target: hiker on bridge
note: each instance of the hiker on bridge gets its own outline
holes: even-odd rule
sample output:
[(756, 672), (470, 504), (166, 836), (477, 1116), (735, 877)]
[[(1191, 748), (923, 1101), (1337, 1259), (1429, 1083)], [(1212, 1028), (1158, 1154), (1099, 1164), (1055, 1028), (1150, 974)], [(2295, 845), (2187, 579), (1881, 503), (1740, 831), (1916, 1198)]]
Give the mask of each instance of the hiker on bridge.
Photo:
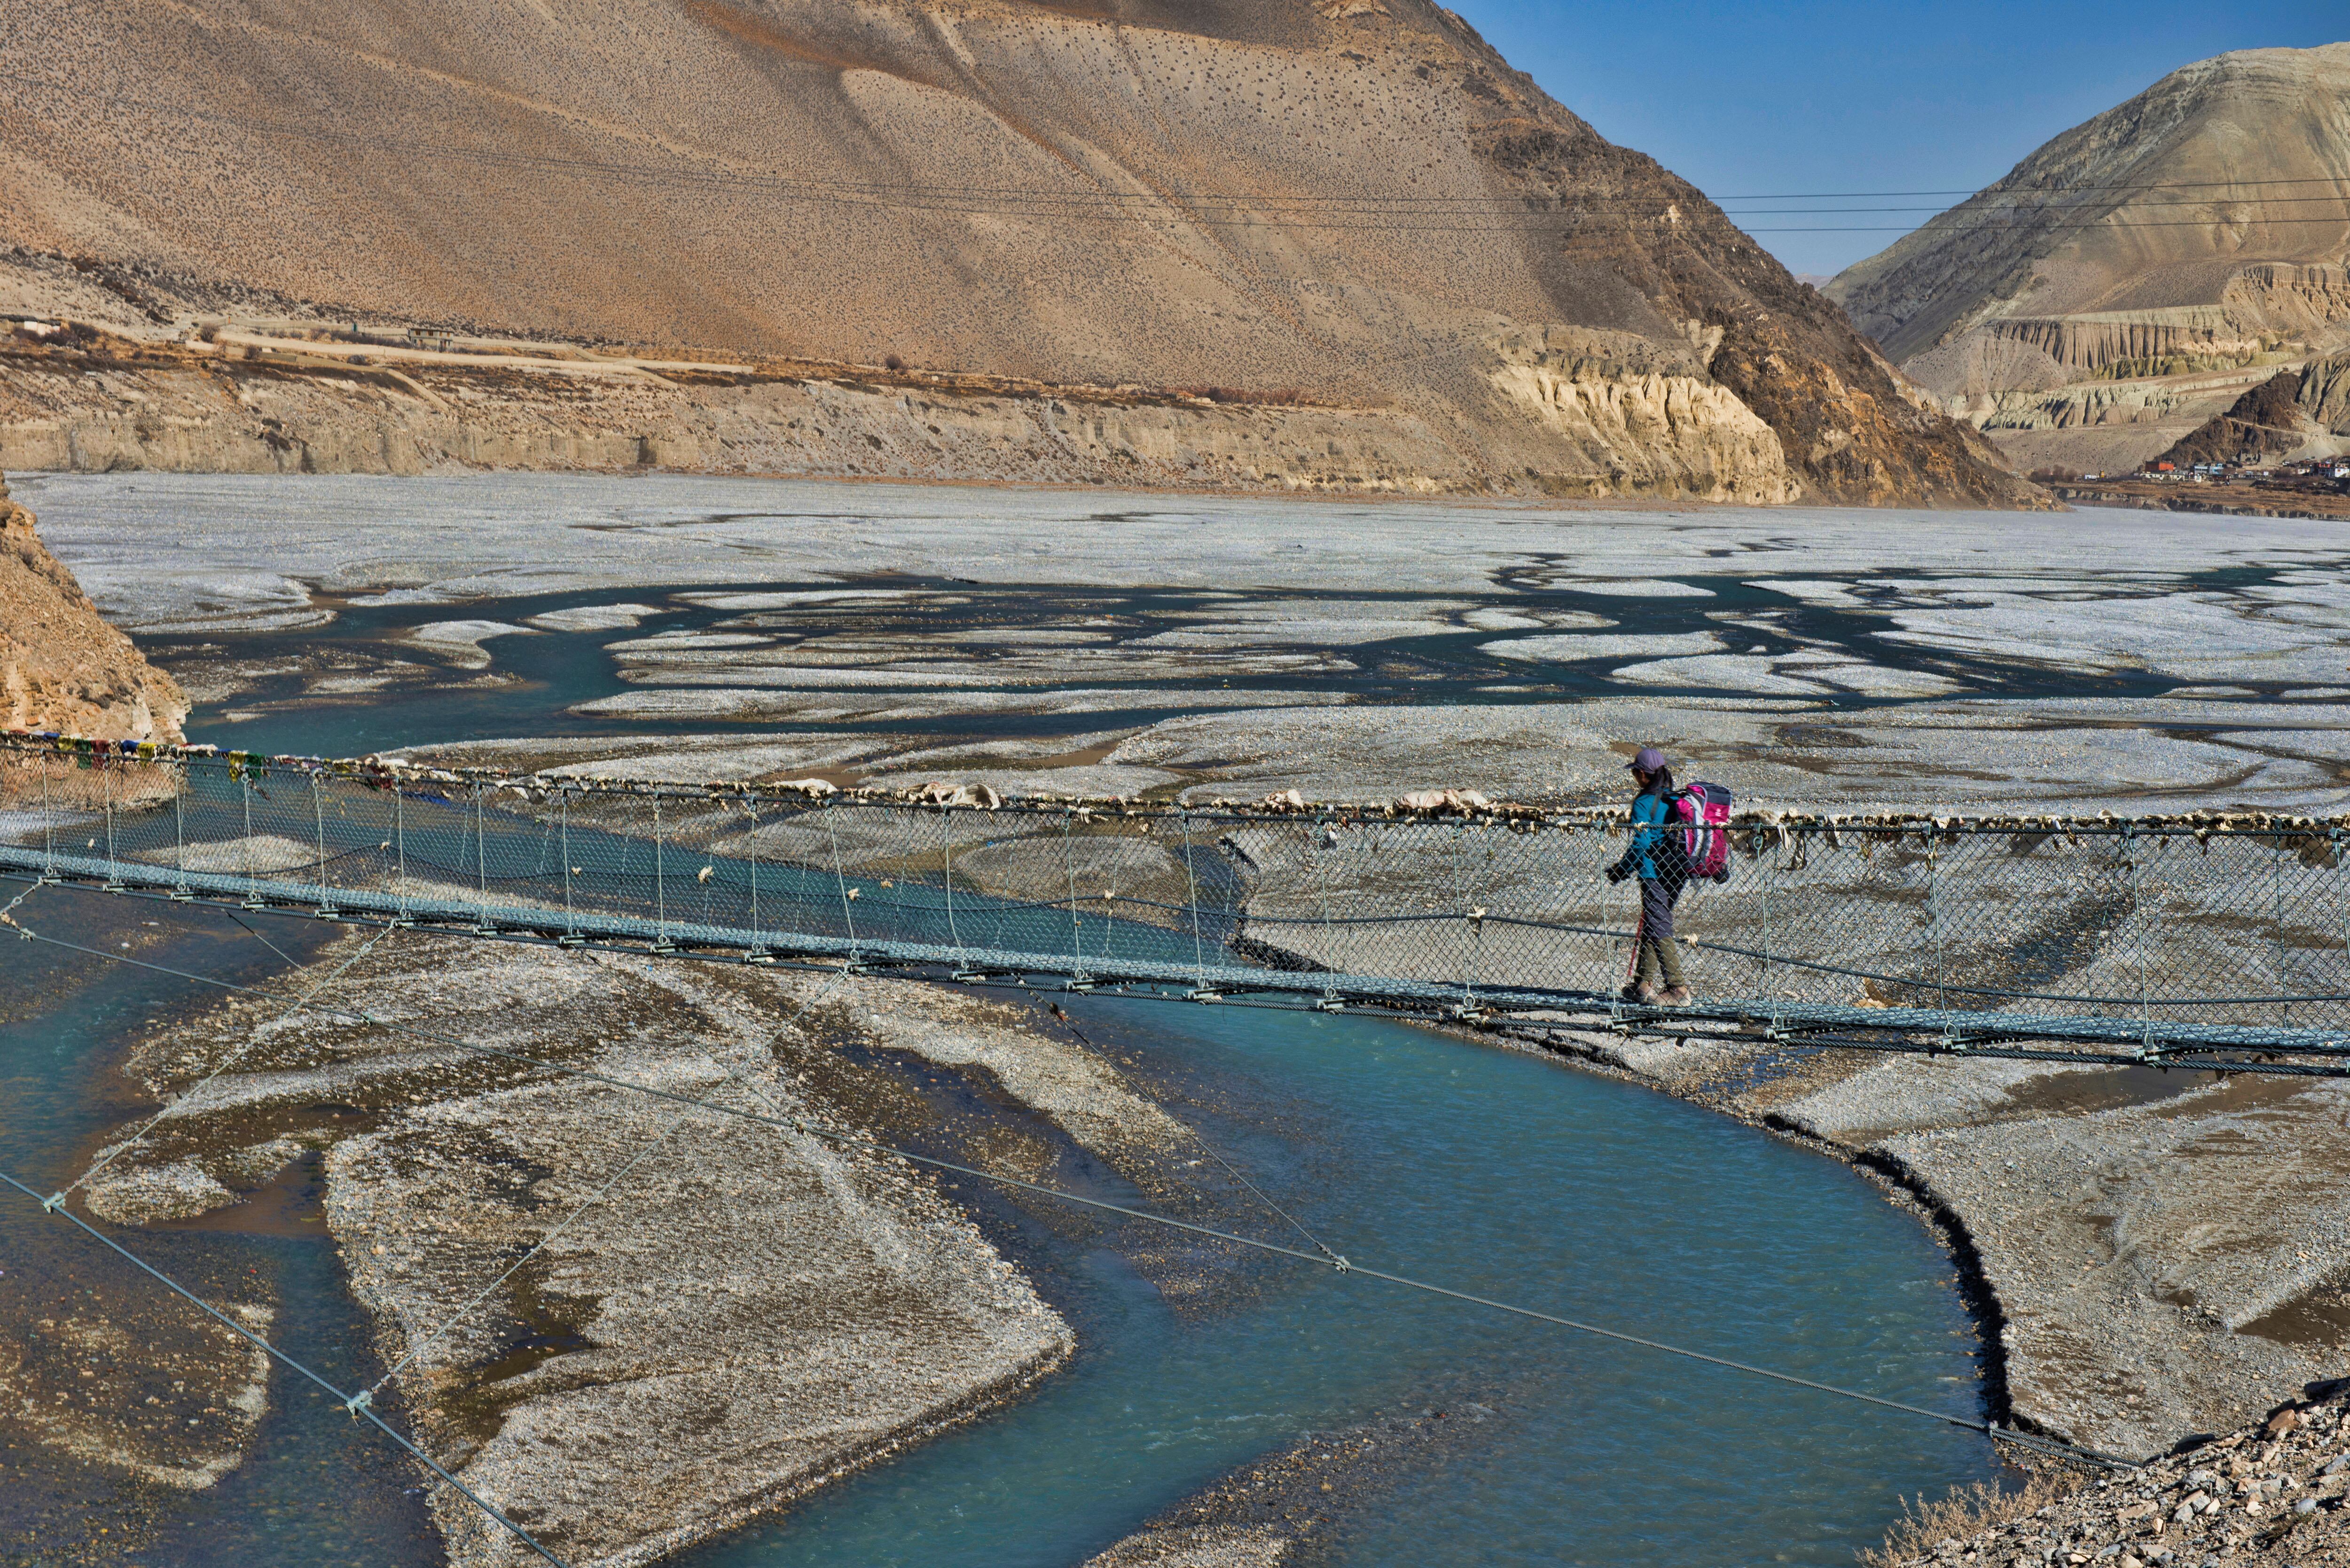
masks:
[(1680, 961), (1674, 939), (1674, 907), (1690, 877), (1691, 867), (1683, 833), (1667, 830), (1666, 824), (1673, 818), (1676, 792), (1673, 778), (1662, 752), (1644, 746), (1627, 765), (1638, 791), (1631, 808), (1632, 829), (1628, 849), (1605, 874), (1613, 885), (1636, 875), (1640, 880), (1641, 913), (1638, 934), (1638, 971), (1622, 992), (1626, 1001), (1679, 1007), (1690, 1002), (1692, 994), (1683, 981)]

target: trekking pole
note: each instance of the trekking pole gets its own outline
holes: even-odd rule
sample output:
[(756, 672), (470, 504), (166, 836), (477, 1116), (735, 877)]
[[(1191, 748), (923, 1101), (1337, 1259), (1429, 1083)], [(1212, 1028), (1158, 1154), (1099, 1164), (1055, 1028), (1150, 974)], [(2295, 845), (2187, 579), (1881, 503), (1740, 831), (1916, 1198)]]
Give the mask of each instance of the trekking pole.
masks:
[(1627, 971), (1622, 984), (1618, 989), (1617, 1002), (1623, 1000), (1624, 992), (1630, 990), (1635, 982), (1643, 934), (1644, 906), (1639, 900), (1638, 877), (1627, 878), (1636, 887), (1636, 911), (1632, 929), (1632, 937), (1628, 947)]

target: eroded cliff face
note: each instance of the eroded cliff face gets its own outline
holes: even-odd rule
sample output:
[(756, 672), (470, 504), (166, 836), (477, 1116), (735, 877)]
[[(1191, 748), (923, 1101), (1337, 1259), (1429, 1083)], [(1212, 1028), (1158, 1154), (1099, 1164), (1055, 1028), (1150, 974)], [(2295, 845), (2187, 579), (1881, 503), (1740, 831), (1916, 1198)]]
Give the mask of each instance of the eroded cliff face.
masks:
[(1555, 312), (1569, 324), (1629, 331), (1660, 346), (1692, 343), (1702, 348), (1706, 379), (1733, 396), (1777, 435), (1789, 469), (1810, 496), (1856, 504), (2044, 505), (2041, 493), (2010, 472), (1990, 447), (1936, 406), (1907, 396), (1889, 365), (1834, 304), (1794, 278), (1695, 189), (1644, 154), (1609, 143), (1481, 44), (1477, 76), (1496, 110), (1473, 134), (1497, 184), (1549, 218), (1542, 237), (1528, 241)]
[[(2039, 148), (1999, 182), (1834, 280), (1826, 289), (1915, 378), (1985, 431), (2021, 467), (2124, 468), (2164, 450), (2277, 369), (2350, 348), (2350, 226), (2333, 194), (2350, 175), (2350, 43), (2313, 48), (2237, 51), (2190, 65)], [(2063, 408), (2012, 395), (2102, 383), (2116, 392)]]
[(1503, 400), (1583, 458), (1580, 466), (1541, 475), (1550, 489), (1597, 494), (1626, 491), (1753, 504), (1777, 504), (1795, 500), (1804, 492), (1774, 431), (1727, 389), (1711, 379), (1695, 356), (1661, 351), (1637, 337), (1554, 329), (1498, 337), (1492, 345), (1497, 362), (1490, 379)]
[[(369, 469), (438, 462), (745, 467), (1006, 478), (2023, 505), (2042, 499), (1935, 410), (1912, 405), (1837, 308), (1800, 286), (1688, 184), (1594, 132), (1429, 0), (1036, 5), (997, 0), (547, 0), (508, 13), (433, 0), (369, 0), (339, 9), (31, 0), (0, 18), (0, 45), (27, 66), (0, 83), (0, 308), (166, 341), (203, 316), (479, 332), (832, 367), (835, 387), (902, 368), (1019, 379), (1075, 402), (1076, 431), (1032, 399), (974, 450), (947, 420), (866, 409), (841, 444), (783, 435), (818, 412), (697, 383), (650, 413), (617, 413), (601, 388), (568, 420), (547, 387), (480, 386), (465, 406), (382, 367), (317, 391), (305, 431), (250, 435), (236, 411), (106, 379), (62, 391), (0, 364), (0, 448), (36, 463)], [(1689, 361), (1672, 372), (1611, 352), (1563, 377), (1497, 357), (1496, 344), (1565, 328), (1611, 333)], [(301, 80), (334, 129), (252, 101), (263, 80)], [(104, 58), (120, 76), (101, 102), (61, 62)], [(1210, 418), (1172, 395), (1211, 387), (1244, 393)], [(140, 158), (99, 154), (130, 125)], [(1753, 422), (1777, 438), (1779, 478)]]
[(282, 350), (147, 340), (99, 330), (62, 347), (0, 346), (0, 462), (25, 470), (418, 473), (449, 466), (601, 471), (645, 469), (1055, 483), (1164, 484), (1278, 491), (1476, 492), (1493, 487), (1478, 446), (1407, 410), (1247, 401), (1244, 394), (1152, 394), (1098, 388), (1058, 389), (963, 377), (799, 365), (741, 366), (715, 373), (644, 373), (608, 359), (526, 362), (518, 353), (455, 354), (402, 368), (328, 358), (296, 337)]
[(47, 551), (36, 532), (33, 514), (10, 499), (4, 477), (0, 477), (0, 727), (74, 733), (95, 738), (180, 742), (190, 702), (171, 677), (149, 663), (127, 637), (106, 621), (67, 568)]
[(2215, 462), (2252, 466), (2281, 461), (2350, 455), (2350, 355), (2336, 355), (2278, 372), (2250, 389), (2233, 404), (2161, 454), (2177, 467)]

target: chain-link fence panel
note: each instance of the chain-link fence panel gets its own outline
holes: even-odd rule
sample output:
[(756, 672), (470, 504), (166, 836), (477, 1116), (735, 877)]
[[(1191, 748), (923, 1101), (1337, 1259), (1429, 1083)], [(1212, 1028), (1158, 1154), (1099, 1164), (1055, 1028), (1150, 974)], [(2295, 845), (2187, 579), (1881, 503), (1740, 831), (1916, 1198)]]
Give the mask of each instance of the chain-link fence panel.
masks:
[[(1438, 806), (1011, 802), (972, 789), (837, 792), (820, 786), (692, 787), (17, 738), (0, 750), (0, 868), (145, 893), (525, 939), (738, 957), (920, 965), (971, 978), (1050, 974), (1067, 983), (1175, 985), (1201, 997), (1253, 992), (1466, 1012), (1549, 1009), (1623, 1014), (1639, 919), (1638, 882), (1607, 879), (1628, 846), (1622, 812), (1446, 803)], [(2342, 822), (2234, 813), (2126, 819), (1750, 815), (1733, 823), (1726, 872), (1684, 880), (1676, 921), (1699, 1015), (1788, 1028), (1929, 1032), (1950, 1046), (1988, 1035), (2133, 1043), (2146, 1059), (2187, 1047), (2332, 1053), (2350, 1019), (2350, 896)]]

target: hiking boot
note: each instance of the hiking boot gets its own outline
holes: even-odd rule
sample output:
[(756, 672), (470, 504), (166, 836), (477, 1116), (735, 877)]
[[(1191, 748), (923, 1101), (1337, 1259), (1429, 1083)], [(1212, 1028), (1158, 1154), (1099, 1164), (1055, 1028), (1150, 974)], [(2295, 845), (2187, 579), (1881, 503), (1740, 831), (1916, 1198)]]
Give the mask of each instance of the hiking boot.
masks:
[(1671, 987), (1657, 994), (1655, 1000), (1661, 1005), (1671, 1007), (1686, 1007), (1692, 1002), (1692, 993), (1686, 985)]
[(1658, 993), (1653, 985), (1646, 981), (1641, 981), (1627, 985), (1619, 994), (1622, 1001), (1640, 1004), (1652, 1004), (1657, 999)]

